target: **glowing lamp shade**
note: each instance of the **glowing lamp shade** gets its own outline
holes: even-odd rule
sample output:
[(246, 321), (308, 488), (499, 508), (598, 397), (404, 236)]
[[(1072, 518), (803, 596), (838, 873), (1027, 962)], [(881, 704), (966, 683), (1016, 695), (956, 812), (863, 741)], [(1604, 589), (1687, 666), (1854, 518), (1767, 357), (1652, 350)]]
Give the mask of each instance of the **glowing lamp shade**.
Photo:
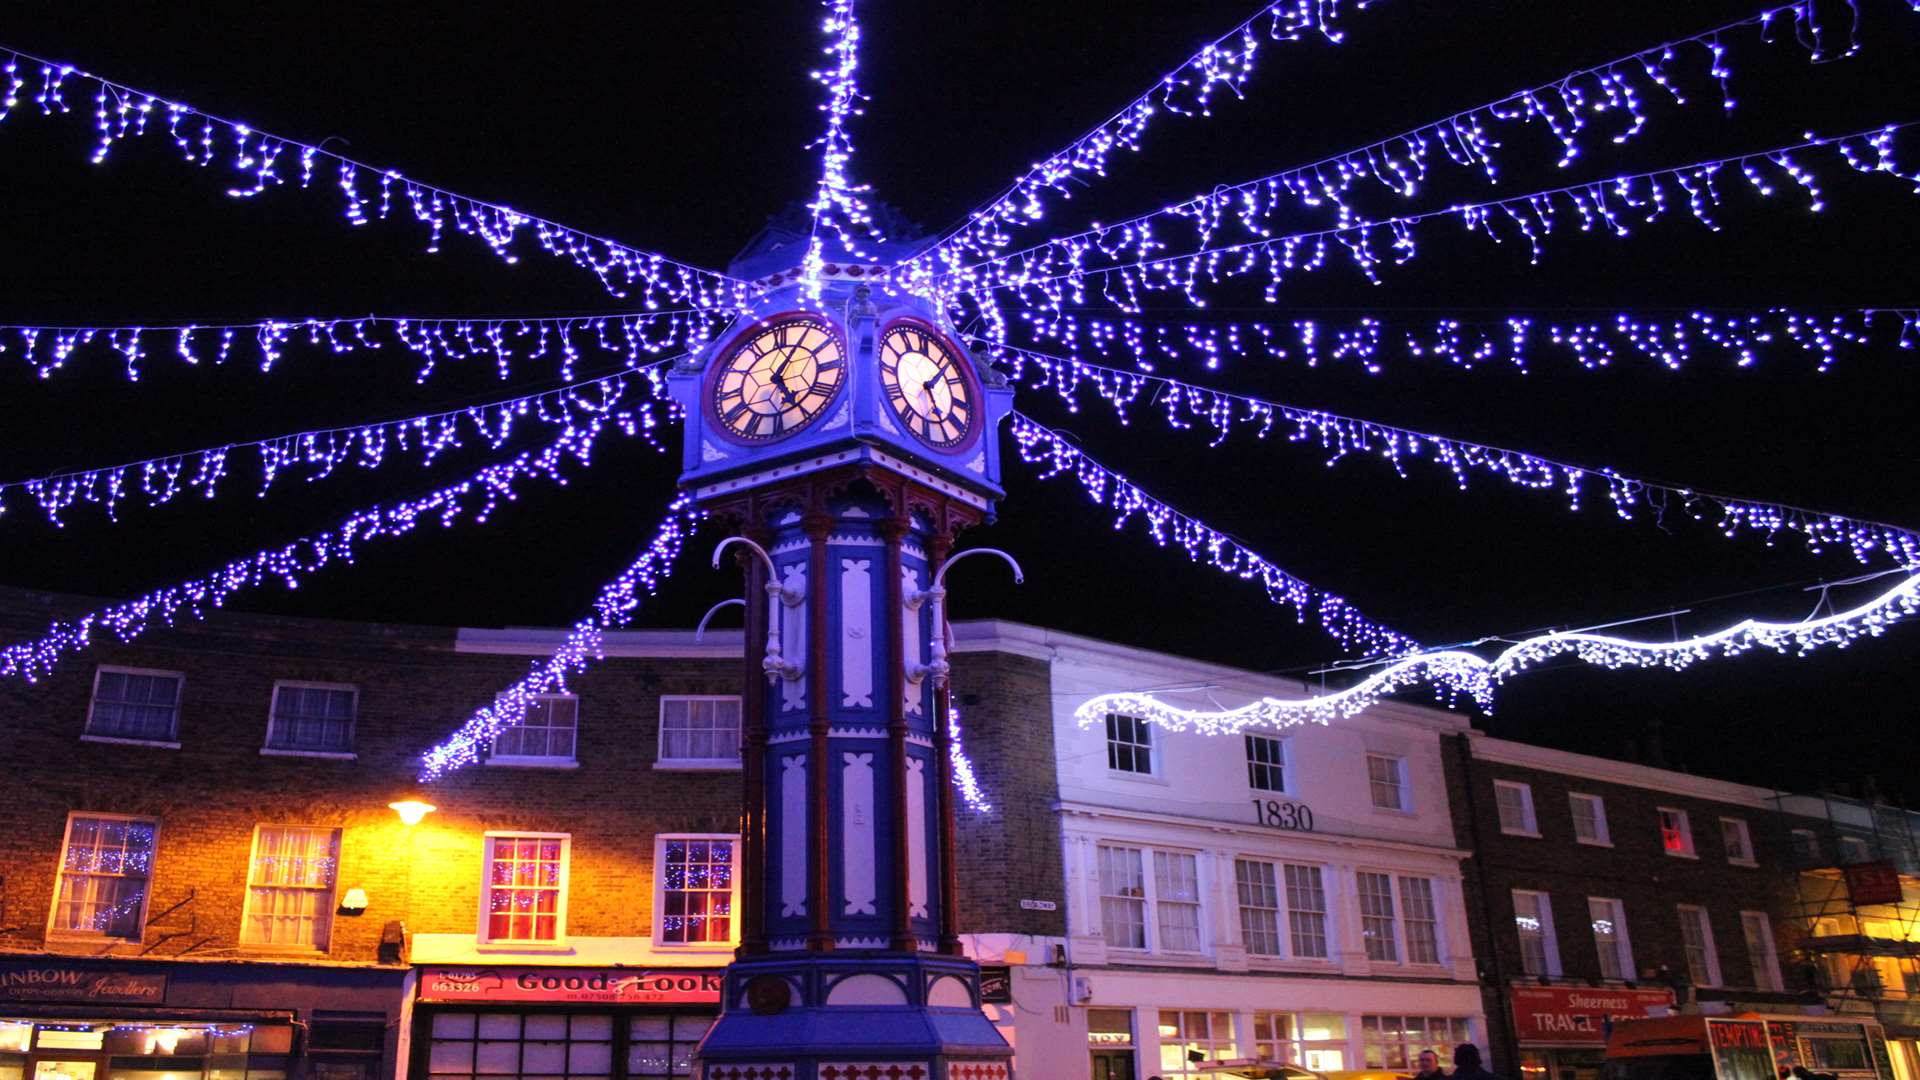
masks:
[[(367, 894), (363, 888), (349, 888), (340, 903), (340, 908), (346, 912), (355, 914), (362, 913), (368, 908), (369, 902)], [(409, 821), (408, 825), (419, 819), (416, 817), (413, 821)]]
[(388, 803), (389, 807), (394, 810), (404, 824), (410, 826), (417, 825), (427, 814), (432, 812), (436, 809), (434, 805), (417, 800), (404, 800)]

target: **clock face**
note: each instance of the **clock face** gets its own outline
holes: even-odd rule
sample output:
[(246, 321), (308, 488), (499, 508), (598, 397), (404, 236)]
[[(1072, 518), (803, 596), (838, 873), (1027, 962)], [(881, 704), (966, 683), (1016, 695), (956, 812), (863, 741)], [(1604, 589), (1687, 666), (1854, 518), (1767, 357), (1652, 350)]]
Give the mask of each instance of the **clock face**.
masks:
[(878, 352), (881, 384), (890, 406), (908, 430), (929, 446), (949, 450), (968, 440), (974, 426), (976, 407), (971, 383), (957, 352), (929, 330), (912, 323), (900, 323), (885, 331)]
[(712, 407), (715, 418), (732, 436), (751, 441), (768, 441), (792, 434), (816, 420), (835, 396), (846, 374), (845, 352), (839, 336), (828, 323), (813, 317), (786, 318), (751, 331), (722, 361), (712, 386)]

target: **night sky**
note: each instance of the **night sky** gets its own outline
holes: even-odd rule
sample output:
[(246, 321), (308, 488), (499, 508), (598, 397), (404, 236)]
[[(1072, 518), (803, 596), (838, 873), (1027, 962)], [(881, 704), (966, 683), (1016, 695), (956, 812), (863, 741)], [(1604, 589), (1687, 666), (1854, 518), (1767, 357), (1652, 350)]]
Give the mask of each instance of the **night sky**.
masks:
[[(428, 181), (703, 266), (722, 267), (772, 214), (813, 190), (818, 8), (807, 0), (710, 4), (147, 5), (63, 1), (11, 5), (0, 42)], [(1074, 416), (1034, 393), (1020, 407), (1077, 433), (1090, 453), (1292, 571), (1430, 644), (1691, 609), (1626, 629), (1649, 638), (1712, 629), (1745, 615), (1803, 617), (1820, 596), (1803, 588), (1884, 566), (1720, 536), (1694, 521), (1620, 523), (1600, 498), (1582, 510), (1484, 478), (1463, 494), (1443, 472), (1354, 460), (1330, 469), (1307, 447), (1169, 430), (1148, 411), (1123, 428), (1097, 400)], [(462, 237), (432, 256), (410, 223), (348, 228), (331, 187), (236, 201), (157, 137), (125, 143), (96, 168), (87, 107), (61, 119), (23, 110), (0, 126), (0, 323), (171, 323), (350, 314), (549, 315), (619, 311), (588, 275), (537, 254), (508, 267)], [(1920, 395), (1914, 352), (1849, 349), (1829, 373), (1785, 350), (1744, 371), (1710, 355), (1678, 374), (1639, 359), (1596, 374), (1544, 353), (1531, 372), (1463, 371), (1392, 355), (1384, 373), (1242, 359), (1194, 381), (1710, 489), (1920, 526), (1912, 407)], [(1757, 9), (1752, 3), (1615, 0), (1603, 4), (1387, 1), (1349, 20), (1349, 43), (1270, 46), (1243, 102), (1221, 101), (1212, 120), (1169, 120), (1030, 241), (1313, 160)], [(912, 220), (939, 233), (1249, 13), (1253, 0), (969, 2), (864, 3), (863, 84), (873, 97), (855, 130), (854, 175)], [(1717, 234), (1681, 214), (1622, 239), (1559, 230), (1536, 268), (1516, 240), (1497, 246), (1448, 226), (1424, 234), (1419, 257), (1374, 286), (1345, 266), (1288, 284), (1278, 311), (1254, 312), (1259, 296), (1222, 297), (1217, 318), (1472, 313), (1518, 309), (1920, 305), (1911, 279), (1920, 205), (1901, 183), (1825, 169), (1826, 212), (1789, 193), (1766, 202), (1730, 183)], [(1875, 781), (1883, 793), (1920, 800), (1913, 731), (1920, 691), (1920, 625), (1811, 660), (1750, 657), (1673, 675), (1552, 667), (1507, 685), (1487, 731), (1567, 749), (1645, 757), (1657, 737), (1668, 763), (1709, 775), (1803, 789)], [(422, 413), (551, 385), (553, 371), (522, 364), (507, 387), (478, 366), (415, 385), (411, 356), (294, 351), (274, 370), (185, 368), (157, 356), (134, 385), (98, 350), (43, 383), (0, 356), (0, 439), (6, 480), (291, 431)], [(623, 442), (563, 490), (535, 483), (493, 523), (368, 547), (361, 564), (242, 598), (244, 610), (477, 626), (569, 624), (633, 554), (670, 494), (677, 458)], [(1006, 617), (1260, 669), (1308, 676), (1337, 654), (1254, 588), (1152, 548), (1137, 524), (1120, 533), (1065, 480), (1042, 482), (1011, 461), (1001, 522), (965, 537), (1015, 552), (1029, 572), (1017, 590), (984, 568), (955, 581), (954, 617)], [(1861, 0), (1861, 54), (1815, 67), (1790, 46), (1736, 53), (1736, 112), (1650, 102), (1651, 128), (1623, 149), (1600, 138), (1574, 168), (1555, 169), (1557, 145), (1538, 127), (1513, 135), (1499, 194), (1510, 195), (1920, 117), (1912, 89), (1920, 22), (1903, 0)], [(474, 454), (426, 473), (400, 464), (254, 500), (242, 472), (217, 503), (128, 510), (118, 525), (81, 511), (64, 530), (21, 512), (0, 525), (0, 584), (120, 597), (162, 585), (478, 466)], [(738, 581), (706, 570), (703, 540), (641, 622), (686, 627)], [(1484, 181), (1450, 168), (1413, 208), (1495, 197)], [(1695, 58), (1687, 92), (1713, 97)], [(1835, 590), (1844, 605), (1891, 582)]]

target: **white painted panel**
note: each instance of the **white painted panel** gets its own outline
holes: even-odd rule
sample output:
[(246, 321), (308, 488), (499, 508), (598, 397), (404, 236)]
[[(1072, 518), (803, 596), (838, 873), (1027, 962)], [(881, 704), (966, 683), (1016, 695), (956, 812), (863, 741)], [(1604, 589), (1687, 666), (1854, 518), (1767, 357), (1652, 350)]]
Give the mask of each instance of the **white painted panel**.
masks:
[[(805, 667), (807, 661), (807, 627), (809, 605), (817, 599), (808, 595), (806, 602), (793, 606), (781, 605), (782, 633), (782, 655), (785, 660)], [(805, 710), (806, 702), (806, 681), (818, 673), (804, 670), (800, 679), (781, 679), (782, 712)], [(783, 583), (787, 588), (799, 590), (804, 596), (807, 584), (806, 565), (793, 564), (782, 568)]]
[(876, 914), (876, 850), (874, 820), (874, 778), (872, 753), (843, 753), (843, 772), (842, 785), (843, 807), (842, 819), (843, 883), (845, 894), (845, 914)]
[(908, 834), (907, 841), (909, 865), (909, 916), (923, 918), (928, 916), (929, 882), (929, 870), (926, 837), (926, 803), (927, 787), (923, 760), (909, 756), (907, 764), (907, 804), (905, 811)]
[(806, 915), (807, 890), (807, 824), (808, 790), (806, 757), (801, 755), (782, 758), (780, 801), (782, 822), (780, 836), (782, 869), (780, 886), (783, 917)]
[(896, 980), (877, 974), (856, 974), (845, 977), (834, 983), (828, 994), (826, 1005), (833, 1006), (876, 1005), (907, 1005), (906, 993)]
[(869, 559), (842, 559), (840, 589), (842, 634), (841, 663), (842, 706), (872, 707), (873, 686), (872, 643), (872, 582)]
[(898, 662), (903, 665), (902, 689), (904, 710), (907, 715), (919, 715), (923, 713), (921, 689), (922, 683), (903, 676), (918, 665), (924, 664), (927, 658), (922, 655), (922, 647), (919, 614), (916, 610), (905, 606), (905, 598), (920, 588), (918, 573), (912, 567), (902, 567), (902, 637)]

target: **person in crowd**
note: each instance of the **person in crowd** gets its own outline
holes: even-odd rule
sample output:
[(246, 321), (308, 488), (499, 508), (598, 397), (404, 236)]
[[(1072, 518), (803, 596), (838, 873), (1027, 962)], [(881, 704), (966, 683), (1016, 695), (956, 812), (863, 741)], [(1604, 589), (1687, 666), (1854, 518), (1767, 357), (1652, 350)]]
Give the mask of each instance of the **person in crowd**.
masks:
[(1445, 1080), (1446, 1075), (1441, 1069), (1437, 1053), (1432, 1050), (1423, 1050), (1417, 1056), (1417, 1072), (1415, 1080)]
[(1480, 1050), (1476, 1045), (1469, 1043), (1456, 1046), (1453, 1057), (1456, 1066), (1450, 1075), (1453, 1080), (1501, 1080), (1484, 1068)]

